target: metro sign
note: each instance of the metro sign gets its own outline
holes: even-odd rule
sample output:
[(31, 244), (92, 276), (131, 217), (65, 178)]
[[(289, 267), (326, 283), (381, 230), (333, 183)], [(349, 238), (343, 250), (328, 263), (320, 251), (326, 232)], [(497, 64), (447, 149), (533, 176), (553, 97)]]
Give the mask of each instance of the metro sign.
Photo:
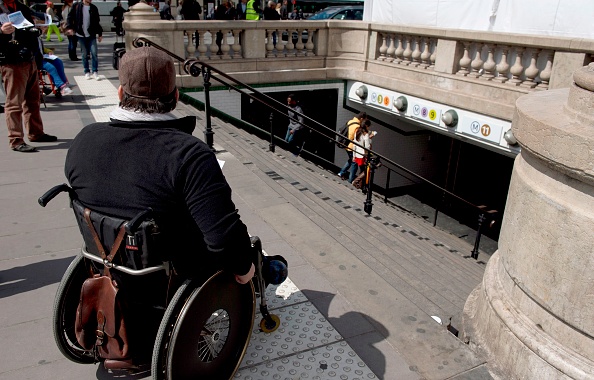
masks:
[(458, 125), (458, 130), (465, 134), (473, 136), (479, 139), (486, 140), (498, 144), (500, 143), (503, 127), (504, 126), (483, 119), (465, 116), (466, 117), (462, 117)]
[(411, 104), (408, 108), (407, 113), (412, 117), (423, 120), (430, 123), (434, 124), (439, 125), (441, 117), (441, 109), (418, 102), (416, 102)]

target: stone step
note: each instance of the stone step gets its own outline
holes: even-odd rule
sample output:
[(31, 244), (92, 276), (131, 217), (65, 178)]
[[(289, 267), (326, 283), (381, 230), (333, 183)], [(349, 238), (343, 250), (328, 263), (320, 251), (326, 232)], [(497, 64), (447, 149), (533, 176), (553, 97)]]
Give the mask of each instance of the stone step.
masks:
[[(310, 218), (346, 248), (358, 255), (375, 271), (429, 315), (452, 316), (457, 321), (467, 296), (480, 280), (482, 276), (482, 267), (474, 263), (467, 264), (466, 259), (449, 251), (445, 253), (443, 248), (411, 231), (402, 229), (403, 219), (411, 226), (417, 227), (419, 223), (428, 224), (421, 218), (417, 218), (390, 206), (374, 208), (374, 215), (381, 215), (380, 211), (389, 211), (395, 214), (401, 224), (397, 229), (391, 224), (384, 221), (385, 217), (368, 216), (354, 203), (349, 201), (355, 199), (358, 203), (363, 196), (351, 187), (344, 186), (342, 181), (327, 176), (327, 171), (299, 158), (294, 158), (289, 153), (278, 148), (277, 153), (268, 152), (268, 144), (257, 137), (217, 120), (214, 128), (219, 142), (243, 163), (252, 163), (253, 172), (265, 181), (273, 180), (285, 190), (285, 196)], [(427, 232), (443, 232), (434, 228), (430, 225)], [(465, 248), (470, 249), (465, 242), (457, 243)], [(333, 200), (326, 193), (337, 195)], [(364, 239), (354, 238), (362, 234)], [(399, 249), (393, 249), (395, 241)]]

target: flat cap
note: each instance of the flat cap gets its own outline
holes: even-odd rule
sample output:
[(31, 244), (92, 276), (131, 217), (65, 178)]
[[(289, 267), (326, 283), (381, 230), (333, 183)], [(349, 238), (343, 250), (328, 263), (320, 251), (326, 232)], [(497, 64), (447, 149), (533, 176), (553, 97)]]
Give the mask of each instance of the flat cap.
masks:
[(146, 46), (133, 49), (125, 53), (120, 60), (119, 73), (120, 84), (125, 92), (135, 97), (146, 99), (157, 99), (163, 97), (172, 93), (175, 89), (176, 72), (172, 58), (164, 52), (154, 47)]

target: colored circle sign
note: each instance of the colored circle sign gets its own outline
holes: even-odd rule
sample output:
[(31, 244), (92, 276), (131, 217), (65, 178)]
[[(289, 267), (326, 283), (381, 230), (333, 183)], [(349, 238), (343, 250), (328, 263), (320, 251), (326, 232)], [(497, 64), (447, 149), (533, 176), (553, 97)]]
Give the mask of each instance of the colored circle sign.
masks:
[(429, 117), (431, 120), (435, 120), (437, 115), (437, 112), (434, 110), (430, 110), (429, 113)]
[(471, 131), (476, 134), (477, 133), (479, 132), (480, 127), (480, 123), (476, 122), (478, 121), (473, 121), (471, 124)]
[(390, 102), (390, 99), (387, 95), (385, 98), (384, 96), (384, 104), (385, 106), (389, 106)]
[(418, 105), (414, 105), (413, 110), (414, 114), (417, 115), (420, 113), (420, 106)]
[(382, 104), (383, 102), (383, 97), (381, 94), (377, 96), (377, 100), (378, 104)]
[(374, 103), (376, 99), (376, 93), (372, 93), (372, 97), (371, 98)]
[(487, 124), (484, 124), (481, 128), (481, 134), (486, 137), (488, 137), (489, 136), (491, 131), (491, 127)]
[(428, 111), (429, 110), (425, 107), (423, 107), (421, 111), (422, 118), (423, 117), (427, 117)]

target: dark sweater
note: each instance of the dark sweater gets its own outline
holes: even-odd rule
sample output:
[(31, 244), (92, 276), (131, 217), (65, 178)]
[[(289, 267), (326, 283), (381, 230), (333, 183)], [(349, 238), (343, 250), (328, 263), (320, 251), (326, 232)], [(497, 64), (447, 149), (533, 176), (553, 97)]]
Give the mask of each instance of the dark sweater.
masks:
[(177, 270), (188, 275), (201, 275), (219, 268), (224, 268), (240, 275), (247, 273), (252, 261), (249, 237), (246, 226), (242, 222), (231, 198), (231, 190), (221, 170), (214, 154), (205, 143), (191, 135), (196, 123), (194, 116), (176, 120), (153, 122), (124, 122), (96, 123), (83, 128), (73, 141), (66, 158), (65, 174), (81, 202), (93, 210), (122, 218), (131, 218), (150, 206), (155, 212), (157, 221), (171, 250), (166, 253), (172, 257)]

